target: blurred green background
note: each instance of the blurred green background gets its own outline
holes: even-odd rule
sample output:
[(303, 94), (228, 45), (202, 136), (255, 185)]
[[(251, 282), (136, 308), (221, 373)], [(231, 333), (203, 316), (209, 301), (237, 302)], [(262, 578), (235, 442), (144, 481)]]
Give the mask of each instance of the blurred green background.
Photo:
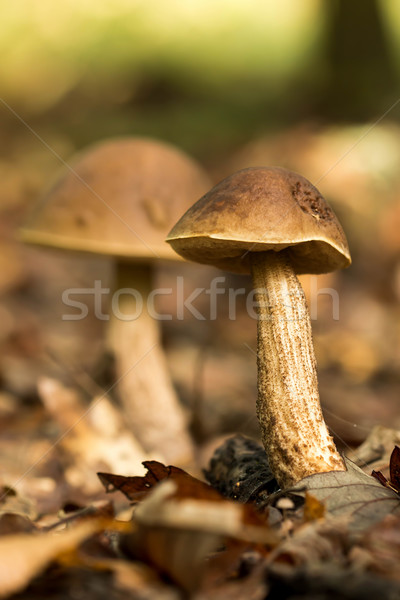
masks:
[[(279, 2), (251, 0), (245, 3), (232, 0), (145, 1), (67, 0), (57, 5), (47, 0), (22, 0), (15, 3), (1, 2), (0, 48), (2, 59), (0, 82), (3, 99), (31, 124), (40, 125), (42, 134), (66, 136), (75, 147), (109, 135), (132, 133), (152, 134), (171, 140), (198, 154), (218, 159), (220, 153), (258, 133), (271, 131), (306, 118), (361, 121), (377, 118), (395, 101), (400, 72), (398, 23), (400, 19), (400, 8), (396, 0), (364, 1), (283, 0)], [(6, 109), (1, 118), (5, 129), (19, 129)], [(400, 114), (398, 109), (391, 114), (392, 118)]]
[[(237, 168), (257, 164), (271, 164), (289, 167), (308, 177), (332, 203), (348, 235), (354, 263), (350, 270), (318, 283), (321, 288), (331, 285), (340, 291), (341, 306), (340, 321), (332, 321), (324, 296), (320, 295), (318, 321), (313, 323), (323, 399), (329, 424), (347, 444), (359, 443), (376, 422), (400, 427), (398, 400), (400, 389), (400, 170), (400, 3), (396, 0), (249, 0), (245, 2), (233, 0), (65, 0), (59, 4), (47, 0), (0, 1), (0, 29), (1, 146), (0, 151), (1, 270), (0, 277), (0, 374), (3, 393), (25, 401), (34, 399), (36, 377), (46, 369), (50, 351), (98, 376), (102, 349), (100, 325), (89, 321), (79, 328), (60, 323), (60, 288), (82, 281), (90, 271), (92, 279), (105, 277), (103, 264), (93, 259), (75, 259), (20, 247), (15, 240), (15, 232), (48, 182), (75, 151), (96, 140), (122, 135), (147, 135), (175, 143), (201, 161), (216, 181)], [(255, 345), (255, 328), (242, 316), (233, 325), (222, 315), (218, 323), (174, 323), (165, 325), (165, 337), (171, 368), (182, 398), (189, 408), (201, 394), (203, 411), (208, 411), (205, 437), (238, 429), (257, 435), (254, 416), (256, 364), (243, 342)], [(209, 270), (181, 267), (193, 285), (210, 281)], [(160, 279), (174, 274), (165, 267)], [(199, 368), (203, 381), (199, 393)], [(199, 360), (199, 348), (207, 351)]]

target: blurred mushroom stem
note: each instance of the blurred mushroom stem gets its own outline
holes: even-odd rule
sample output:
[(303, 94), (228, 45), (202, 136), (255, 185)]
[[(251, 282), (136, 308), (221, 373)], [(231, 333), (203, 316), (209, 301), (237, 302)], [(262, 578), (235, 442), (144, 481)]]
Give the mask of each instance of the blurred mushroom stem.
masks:
[(311, 323), (303, 289), (290, 263), (287, 251), (275, 252), (251, 252), (252, 273), (258, 312), (258, 392), (257, 411), (263, 440), (272, 472), (282, 488), (292, 485), (309, 475), (326, 471), (345, 470), (344, 464), (326, 427), (320, 405), (315, 357), (312, 340)]
[(135, 266), (120, 261), (116, 266), (116, 288), (118, 300), (110, 309), (110, 323), (108, 335), (108, 344), (115, 356), (119, 397), (129, 426), (146, 451), (162, 456), (167, 462), (175, 464), (185, 464), (193, 458), (193, 446), (188, 432), (187, 423), (183, 408), (180, 404), (171, 381), (161, 343), (159, 323), (148, 311), (148, 298), (152, 288), (152, 266), (139, 264)]

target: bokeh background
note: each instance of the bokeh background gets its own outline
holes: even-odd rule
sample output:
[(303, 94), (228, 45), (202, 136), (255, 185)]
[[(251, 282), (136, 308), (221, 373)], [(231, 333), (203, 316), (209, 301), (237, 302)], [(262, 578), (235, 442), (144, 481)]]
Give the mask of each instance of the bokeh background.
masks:
[[(12, 430), (19, 444), (16, 456), (22, 464), (30, 446), (20, 440), (41, 422), (37, 378), (48, 374), (91, 395), (87, 381), (104, 390), (112, 380), (113, 368), (104, 346), (104, 324), (91, 317), (79, 322), (62, 322), (61, 291), (67, 287), (92, 286), (95, 279), (110, 282), (110, 266), (105, 260), (22, 247), (16, 232), (43, 191), (75, 152), (98, 140), (123, 135), (146, 135), (173, 143), (201, 161), (215, 182), (240, 167), (277, 164), (297, 171), (314, 182), (336, 210), (348, 237), (354, 263), (348, 270), (314, 279), (302, 278), (310, 299), (318, 304), (313, 326), (322, 400), (326, 418), (341, 447), (358, 445), (376, 423), (400, 429), (400, 6), (397, 0), (279, 0), (168, 0), (65, 0), (59, 4), (45, 0), (1, 1), (0, 38), (1, 139), (0, 154), (0, 410), (8, 429), (3, 431), (2, 453), (9, 452)], [(238, 431), (259, 437), (255, 413), (256, 387), (256, 325), (240, 304), (236, 321), (229, 321), (227, 297), (219, 296), (217, 321), (197, 321), (188, 313), (185, 321), (164, 321), (163, 331), (168, 360), (179, 395), (193, 421), (193, 434), (200, 445), (211, 444), (222, 435)], [(207, 287), (217, 270), (193, 265), (159, 264), (158, 284), (174, 287), (177, 275), (184, 275), (187, 292), (196, 286)], [(330, 296), (314, 291), (329, 287), (339, 291), (340, 319), (333, 319)], [(225, 274), (229, 285), (250, 289), (249, 279)], [(207, 297), (200, 297), (196, 307), (207, 315)]]

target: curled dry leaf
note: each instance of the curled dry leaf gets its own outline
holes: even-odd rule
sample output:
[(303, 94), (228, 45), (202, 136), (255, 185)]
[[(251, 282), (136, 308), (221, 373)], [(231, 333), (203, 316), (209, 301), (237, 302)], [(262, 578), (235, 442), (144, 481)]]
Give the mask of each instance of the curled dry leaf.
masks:
[(247, 507), (238, 503), (223, 499), (217, 502), (202, 498), (179, 497), (176, 484), (172, 481), (165, 481), (152, 491), (146, 500), (137, 507), (134, 514), (134, 520), (141, 524), (152, 525), (161, 525), (178, 529), (208, 532), (215, 535), (225, 536), (252, 542), (270, 544), (275, 545), (278, 541), (277, 537), (256, 513), (250, 514)]
[(400, 500), (397, 494), (391, 490), (384, 487), (373, 478), (365, 473), (350, 461), (346, 460), (347, 471), (339, 471), (322, 473), (310, 476), (304, 479), (290, 490), (303, 495), (308, 492), (318, 500), (324, 503), (328, 514), (339, 517), (347, 517), (349, 521), (349, 526), (353, 532), (364, 530), (380, 521), (388, 514), (400, 515)]
[(400, 495), (400, 448), (396, 445), (390, 457), (390, 462), (389, 469), (390, 475), (389, 479), (385, 477), (381, 471), (377, 471), (373, 470), (371, 474), (374, 478), (378, 480), (382, 485), (392, 490)]
[(391, 455), (390, 464), (390, 478), (391, 482), (396, 489), (399, 494), (400, 487), (400, 447), (396, 445)]
[(166, 574), (185, 590), (191, 592), (198, 588), (203, 579), (207, 563), (206, 558), (228, 540), (235, 540), (241, 550), (249, 545), (266, 544), (269, 548), (278, 544), (278, 536), (267, 526), (267, 518), (257, 513), (251, 505), (245, 505), (225, 499), (212, 487), (174, 466), (166, 466), (156, 461), (148, 461), (143, 464), (148, 470), (145, 477), (125, 477), (104, 473), (99, 474), (100, 479), (108, 492), (121, 491), (131, 500), (139, 503), (134, 511), (133, 520), (136, 527), (134, 532), (123, 537), (121, 544), (123, 550), (129, 555), (156, 566), (159, 571)]
[[(179, 509), (173, 500), (178, 491), (178, 484), (171, 479), (166, 478), (155, 487), (151, 487), (142, 503), (138, 505), (134, 515), (136, 530), (132, 533), (122, 538), (121, 545), (123, 551), (134, 558), (153, 564), (162, 573), (166, 574), (181, 587), (189, 592), (194, 591), (199, 585), (205, 570), (205, 557), (216, 549), (221, 542), (221, 536), (216, 532), (199, 528), (199, 519), (204, 519), (204, 515), (201, 511), (196, 514), (196, 525), (187, 521), (183, 524)], [(181, 500), (184, 504), (188, 500)]]
[(125, 537), (123, 544), (125, 551), (137, 558), (148, 561), (169, 576), (187, 591), (196, 590), (206, 569), (206, 558), (211, 552), (215, 552), (227, 538), (244, 542), (243, 546), (262, 544), (271, 547), (277, 546), (278, 538), (260, 518), (257, 524), (248, 522), (248, 507), (238, 503), (219, 498), (217, 502), (212, 499), (179, 496), (178, 483), (167, 479), (158, 484), (137, 507), (133, 517), (137, 530), (132, 534)]
[(122, 537), (121, 548), (123, 552), (135, 560), (139, 560), (156, 568), (157, 572), (168, 577), (186, 591), (191, 592), (199, 588), (207, 567), (206, 560), (209, 554), (215, 552), (222, 542), (220, 536), (206, 532), (179, 530), (172, 528), (160, 526), (140, 526), (135, 533)]
[(176, 486), (176, 492), (181, 498), (188, 497), (204, 498), (210, 500), (219, 501), (223, 500), (222, 496), (214, 489), (209, 485), (192, 476), (185, 471), (175, 466), (166, 466), (156, 460), (142, 462), (147, 471), (146, 476), (132, 476), (128, 477), (106, 473), (98, 473), (100, 480), (105, 487), (107, 492), (121, 491), (129, 500), (136, 502), (145, 498), (157, 483), (166, 480), (170, 480), (174, 482)]
[[(211, 506), (221, 504), (229, 514), (231, 508), (237, 515), (241, 515), (242, 524), (258, 527), (265, 527), (268, 517), (261, 514), (250, 504), (245, 505), (226, 500), (219, 492), (206, 483), (192, 476), (185, 471), (174, 466), (166, 466), (156, 461), (146, 461), (142, 464), (149, 470), (145, 476), (127, 477), (105, 473), (97, 473), (107, 492), (120, 491), (132, 501), (137, 502), (146, 498), (155, 488), (159, 484), (163, 482), (170, 482), (174, 484), (169, 493), (168, 497), (170, 501), (174, 500), (179, 501), (187, 500), (184, 507), (190, 507), (190, 501), (195, 501), (193, 508), (196, 519), (196, 507), (200, 507), (200, 501), (204, 500)], [(136, 510), (135, 515), (142, 510), (142, 505)], [(180, 504), (179, 509), (184, 505)]]

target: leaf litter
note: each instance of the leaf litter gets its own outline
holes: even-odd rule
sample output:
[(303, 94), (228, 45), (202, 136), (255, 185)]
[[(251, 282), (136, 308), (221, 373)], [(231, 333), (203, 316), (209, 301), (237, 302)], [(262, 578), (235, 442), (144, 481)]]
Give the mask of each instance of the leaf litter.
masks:
[[(43, 380), (39, 389), (45, 411), (55, 426), (52, 438), (60, 442), (54, 447), (37, 440), (49, 454), (24, 480), (24, 485), (14, 485), (13, 477), (2, 476), (3, 493), (0, 502), (0, 598), (71, 597), (77, 588), (88, 598), (181, 598), (183, 593), (198, 600), (213, 599), (257, 598), (324, 597), (365, 598), (371, 591), (383, 598), (400, 598), (398, 563), (400, 556), (400, 499), (396, 492), (399, 474), (398, 448), (393, 452), (387, 479), (391, 485), (384, 485), (348, 460), (347, 471), (315, 475), (305, 479), (292, 489), (276, 492), (260, 449), (255, 442), (229, 441), (228, 446), (240, 449), (234, 456), (241, 468), (233, 469), (222, 448), (217, 451), (228, 471), (229, 481), (223, 483), (224, 469), (220, 470), (212, 485), (176, 466), (148, 459), (105, 399), (101, 418), (94, 412), (73, 433), (67, 431), (92, 405), (84, 403), (77, 393), (52, 380)], [(48, 496), (58, 489), (52, 503), (42, 501), (47, 479), (56, 486), (48, 486)], [(388, 449), (382, 449), (380, 456), (373, 450), (371, 464), (388, 455)], [(120, 437), (130, 440), (122, 452), (117, 442)], [(265, 487), (257, 471), (260, 463), (265, 471)], [(105, 428), (100, 425), (104, 415), (112, 426)], [(67, 476), (69, 469), (77, 470), (79, 477)], [(38, 481), (42, 481), (42, 493), (37, 492)], [(242, 448), (247, 455), (240, 464)], [(253, 450), (256, 466), (251, 464)]]

